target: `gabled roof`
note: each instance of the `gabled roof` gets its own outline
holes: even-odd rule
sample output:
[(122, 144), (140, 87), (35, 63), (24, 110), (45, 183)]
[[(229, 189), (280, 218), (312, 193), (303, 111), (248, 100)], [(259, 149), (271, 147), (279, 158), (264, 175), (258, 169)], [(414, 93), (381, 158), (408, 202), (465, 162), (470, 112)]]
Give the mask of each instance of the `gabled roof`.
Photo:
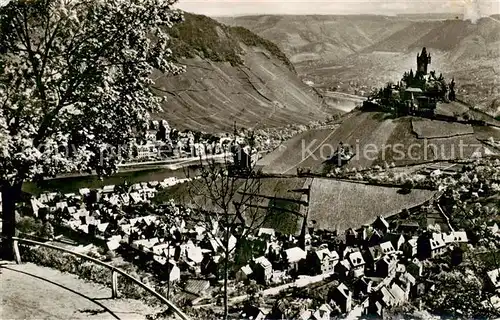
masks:
[(385, 255), (376, 263), (384, 263), (390, 266), (391, 264), (393, 267), (396, 266), (397, 262), (398, 261), (396, 256), (393, 254), (387, 254), (389, 255)]
[(303, 311), (299, 314), (298, 319), (303, 320), (310, 320), (312, 316), (312, 311), (310, 310), (305, 310)]
[(244, 274), (249, 275), (253, 273), (253, 271), (249, 265), (248, 264), (240, 268), (240, 269)]
[(102, 192), (106, 193), (111, 192), (113, 192), (115, 188), (115, 185), (107, 185), (102, 188)]
[(59, 209), (63, 209), (67, 207), (68, 207), (68, 206), (67, 202), (63, 201), (61, 202), (56, 203), (56, 208)]
[(382, 293), (381, 299), (384, 303), (384, 304), (388, 306), (392, 306), (395, 302), (395, 298), (394, 297), (386, 286), (384, 286), (380, 289), (381, 295)]
[(267, 268), (272, 268), (272, 265), (266, 257), (262, 256), (261, 257), (255, 258), (254, 262), (256, 262), (254, 263), (262, 266), (262, 267), (266, 269)]
[(332, 311), (333, 313), (333, 308), (329, 306), (331, 305), (326, 304), (322, 304), (314, 313), (313, 315), (314, 319), (318, 320), (322, 320), (326, 318), (328, 319), (330, 318), (329, 316)]
[(339, 264), (340, 265), (344, 266), (347, 270), (350, 270), (351, 269), (351, 265), (349, 261), (346, 259), (342, 260), (341, 260)]
[(259, 228), (258, 232), (258, 236), (260, 236), (264, 234), (265, 235), (269, 235), (274, 236), (275, 234), (275, 230), (271, 228)]
[(288, 262), (288, 263), (292, 263), (297, 262), (306, 258), (307, 253), (299, 247), (295, 247), (285, 250), (285, 255)]
[(389, 241), (392, 243), (395, 250), (398, 250), (397, 245), (400, 245), (404, 243), (405, 241), (405, 239), (403, 235), (399, 233), (388, 233), (384, 236), (384, 240)]
[(405, 293), (403, 289), (398, 285), (395, 283), (394, 282), (389, 290), (391, 294), (397, 302), (403, 302), (406, 300), (405, 297)]
[(444, 240), (443, 239), (441, 234), (434, 233), (432, 238), (429, 241), (431, 250), (437, 249), (445, 246), (446, 245)]
[(496, 287), (500, 286), (500, 268), (492, 270), (488, 272), (487, 273), (487, 274), (490, 280), (494, 285)]
[(464, 231), (457, 231), (449, 233), (450, 238), (448, 238), (454, 242), (465, 243), (469, 242), (468, 241), (467, 233)]
[(365, 264), (365, 262), (360, 252), (354, 252), (349, 255), (349, 260), (354, 267), (360, 266), (364, 264)]
[(203, 259), (203, 255), (202, 250), (200, 247), (194, 245), (190, 245), (186, 247), (186, 255), (188, 259), (196, 263), (201, 263)]
[(161, 264), (161, 265), (165, 265), (167, 262), (167, 258), (162, 256), (156, 255), (154, 255), (153, 258), (153, 260)]
[(345, 231), (346, 235), (357, 236), (357, 231), (353, 230), (355, 229), (350, 228)]
[(411, 238), (413, 239), (409, 239), (406, 243), (408, 243), (410, 246), (415, 247), (416, 247), (418, 242), (418, 238)]
[(410, 87), (405, 90), (407, 92), (421, 93), (423, 92), (422, 89), (413, 87)]
[(370, 236), (369, 240), (372, 241), (373, 241), (374, 238), (375, 240), (377, 236), (380, 240), (382, 237), (382, 233), (381, 235), (380, 231), (376, 230), (373, 230), (372, 234)]
[(401, 282), (406, 283), (404, 284), (410, 283), (408, 284), (414, 285), (416, 284), (416, 280), (415, 277), (408, 272), (405, 272), (401, 274), (399, 278)]
[(379, 224), (381, 223), (384, 227), (388, 229), (389, 228), (389, 224), (386, 219), (382, 216), (378, 216), (376, 220), (375, 219), (374, 224)]
[(79, 189), (79, 191), (80, 195), (84, 196), (90, 193), (92, 191), (88, 188), (83, 188)]
[(383, 254), (387, 254), (391, 253), (395, 251), (394, 247), (390, 241), (385, 241), (387, 242), (380, 243), (380, 249), (381, 249)]
[(207, 280), (201, 280), (191, 279), (186, 281), (186, 286), (185, 284), (184, 290), (190, 293), (197, 295), (202, 295), (205, 291), (209, 289), (211, 283)]
[(97, 229), (101, 232), (105, 232), (109, 224), (110, 223), (101, 223), (97, 225)]
[(342, 294), (345, 298), (348, 298), (350, 292), (346, 285), (342, 283), (341, 283), (337, 286), (336, 290)]
[(331, 253), (328, 248), (324, 248), (324, 249), (317, 250), (314, 252), (315, 254), (321, 262), (326, 257), (330, 257)]

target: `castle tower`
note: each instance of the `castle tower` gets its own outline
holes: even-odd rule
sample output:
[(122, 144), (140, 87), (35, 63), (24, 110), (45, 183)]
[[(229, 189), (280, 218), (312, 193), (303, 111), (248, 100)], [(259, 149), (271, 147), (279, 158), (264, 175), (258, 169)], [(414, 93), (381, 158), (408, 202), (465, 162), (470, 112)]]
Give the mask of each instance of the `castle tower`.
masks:
[(428, 54), (426, 50), (426, 47), (424, 47), (421, 53), (417, 55), (417, 73), (420, 73), (426, 75), (428, 71), (428, 65), (431, 64), (431, 57), (430, 53)]
[(454, 101), (456, 100), (455, 85), (455, 84), (454, 77), (449, 85), (449, 89), (448, 98), (450, 101)]

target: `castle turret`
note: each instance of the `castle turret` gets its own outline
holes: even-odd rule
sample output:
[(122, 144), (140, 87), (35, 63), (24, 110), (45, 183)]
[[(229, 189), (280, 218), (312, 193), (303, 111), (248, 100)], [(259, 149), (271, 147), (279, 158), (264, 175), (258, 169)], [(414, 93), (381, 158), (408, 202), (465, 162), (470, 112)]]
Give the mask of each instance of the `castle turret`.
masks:
[(455, 84), (454, 77), (449, 85), (449, 89), (448, 98), (450, 101), (454, 101), (456, 100), (455, 85)]
[(428, 65), (431, 64), (431, 57), (430, 53), (428, 54), (425, 47), (424, 46), (421, 53), (417, 55), (417, 73), (420, 73), (426, 75), (428, 71)]

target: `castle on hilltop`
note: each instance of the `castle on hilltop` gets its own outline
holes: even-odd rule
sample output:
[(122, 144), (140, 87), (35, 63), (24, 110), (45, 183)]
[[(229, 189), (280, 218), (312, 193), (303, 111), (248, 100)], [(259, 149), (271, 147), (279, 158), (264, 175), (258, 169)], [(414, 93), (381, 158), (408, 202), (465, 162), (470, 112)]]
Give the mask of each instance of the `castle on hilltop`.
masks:
[(388, 110), (402, 116), (411, 114), (416, 115), (434, 115), (438, 102), (447, 103), (456, 99), (455, 90), (455, 83), (454, 79), (448, 84), (441, 73), (438, 77), (435, 71), (429, 71), (428, 67), (431, 63), (431, 54), (426, 51), (428, 50), (424, 47), (421, 52), (417, 54), (417, 68), (415, 74), (412, 68), (409, 72), (404, 73), (402, 78), (397, 84), (388, 83), (387, 86), (374, 93), (364, 105), (364, 107)]

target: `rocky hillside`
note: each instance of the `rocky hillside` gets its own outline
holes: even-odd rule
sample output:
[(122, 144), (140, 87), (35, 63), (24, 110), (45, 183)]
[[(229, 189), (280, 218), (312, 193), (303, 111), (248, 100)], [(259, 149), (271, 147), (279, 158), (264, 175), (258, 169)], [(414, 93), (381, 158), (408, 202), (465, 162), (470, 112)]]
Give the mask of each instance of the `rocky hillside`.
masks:
[(209, 132), (224, 130), (231, 130), (234, 124), (246, 127), (282, 126), (291, 123), (305, 123), (316, 120), (324, 120), (330, 111), (337, 112), (323, 107), (323, 100), (314, 89), (304, 84), (297, 76), (294, 67), (282, 51), (273, 43), (258, 36), (243, 27), (229, 27), (207, 17), (185, 13), (185, 21), (171, 31), (172, 51), (177, 62), (186, 66), (187, 72), (173, 77), (166, 77), (161, 74), (154, 74), (156, 92), (168, 98), (163, 107), (163, 111), (156, 116), (164, 118), (178, 128), (200, 130)]
[(459, 88), (458, 96), (495, 116), (500, 116), (500, 111), (497, 107), (500, 94), (498, 82), (500, 78), (500, 71), (498, 62), (500, 58), (500, 20), (498, 16), (484, 17), (473, 23), (469, 20), (449, 19), (414, 15), (393, 17), (377, 16), (254, 16), (223, 19), (226, 23), (245, 26), (262, 36), (277, 43), (291, 59), (300, 75), (321, 88), (345, 91), (350, 93), (367, 92), (389, 80), (396, 80), (401, 73), (415, 66), (415, 58), (417, 52), (425, 45), (433, 55), (431, 70), (435, 69), (449, 77), (455, 76)]

